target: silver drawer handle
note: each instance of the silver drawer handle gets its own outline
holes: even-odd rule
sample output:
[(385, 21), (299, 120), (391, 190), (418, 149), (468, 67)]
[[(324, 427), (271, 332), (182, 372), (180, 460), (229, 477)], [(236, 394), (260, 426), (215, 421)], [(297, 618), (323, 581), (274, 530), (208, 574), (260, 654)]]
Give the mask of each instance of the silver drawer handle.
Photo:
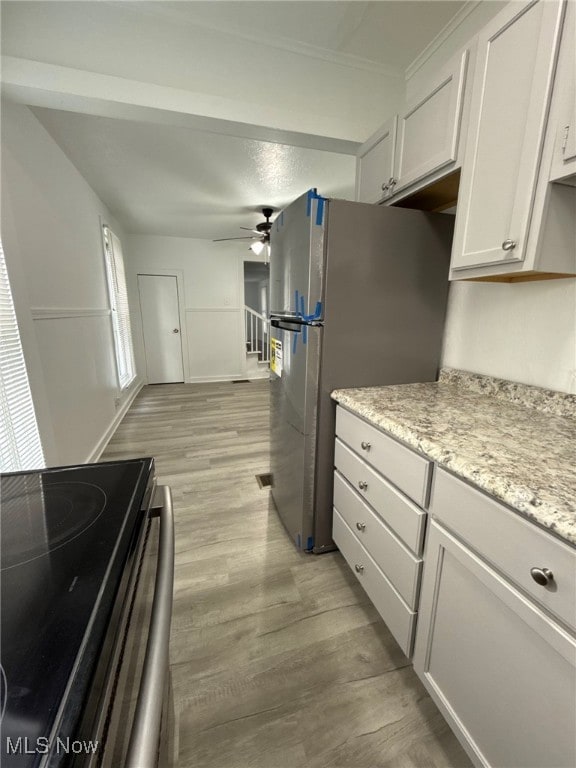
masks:
[(554, 581), (554, 577), (552, 572), (546, 568), (542, 568), (534, 567), (530, 569), (530, 573), (534, 581), (541, 586), (548, 586)]
[(517, 245), (516, 241), (514, 241), (510, 239), (506, 239), (502, 244), (502, 250), (507, 251), (513, 250), (516, 246)]
[(357, 522), (356, 524), (356, 528), (360, 531), (364, 531), (366, 528), (366, 524), (363, 522)]
[(362, 450), (369, 451), (371, 448), (371, 443), (369, 442), (363, 441), (362, 440), (361, 445)]
[(389, 184), (387, 183), (382, 183), (381, 189), (385, 192), (389, 189)]
[(359, 564), (355, 564), (355, 571), (358, 573), (363, 573), (364, 569), (364, 566)]
[(358, 486), (360, 490), (366, 490), (368, 486), (367, 482), (362, 480), (358, 482)]

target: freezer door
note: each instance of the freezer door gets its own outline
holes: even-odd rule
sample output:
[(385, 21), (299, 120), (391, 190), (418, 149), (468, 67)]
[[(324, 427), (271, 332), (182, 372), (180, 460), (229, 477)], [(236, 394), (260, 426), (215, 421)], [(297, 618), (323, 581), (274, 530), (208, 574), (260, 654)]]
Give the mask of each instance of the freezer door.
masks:
[(327, 201), (312, 190), (299, 198), (276, 217), (271, 230), (270, 277), (270, 314), (295, 314), (317, 320), (322, 320), (322, 305), (324, 262), (324, 230)]
[(282, 367), (271, 373), (271, 452), (272, 494), (279, 516), (296, 546), (301, 549), (311, 549), (313, 545), (313, 496), (315, 472), (315, 453), (319, 368), (319, 355), (323, 329), (319, 327), (295, 326), (292, 331), (271, 327), (271, 337), (282, 344)]

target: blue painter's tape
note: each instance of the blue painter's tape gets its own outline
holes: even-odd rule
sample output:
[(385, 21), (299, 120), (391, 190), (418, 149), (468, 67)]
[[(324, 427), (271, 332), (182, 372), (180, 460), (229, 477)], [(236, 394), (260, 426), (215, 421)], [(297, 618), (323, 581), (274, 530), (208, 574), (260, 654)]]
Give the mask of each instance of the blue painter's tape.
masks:
[(309, 536), (307, 540), (307, 544), (306, 548), (309, 552), (310, 551), (312, 550), (314, 545), (314, 541), (312, 536)]
[(316, 189), (312, 189), (308, 191), (307, 196), (306, 216), (310, 218), (312, 207), (312, 201), (315, 197), (316, 193)]
[(318, 195), (318, 199), (316, 219), (316, 225), (321, 226), (323, 222), (324, 205), (325, 199), (319, 196)]
[(312, 201), (317, 199), (317, 204), (316, 217), (315, 221), (316, 225), (321, 226), (323, 222), (325, 202), (327, 199), (318, 194), (317, 190), (315, 188), (308, 191), (307, 196), (307, 204), (306, 213), (307, 217), (311, 217), (312, 207)]
[(301, 548), (301, 535), (299, 532), (296, 537), (296, 542), (299, 549)]
[(295, 355), (297, 351), (297, 345), (298, 337), (296, 333), (294, 333), (293, 337), (292, 350), (292, 354)]
[(304, 345), (308, 344), (307, 343), (307, 327), (308, 326), (304, 325), (302, 327), (302, 340)]

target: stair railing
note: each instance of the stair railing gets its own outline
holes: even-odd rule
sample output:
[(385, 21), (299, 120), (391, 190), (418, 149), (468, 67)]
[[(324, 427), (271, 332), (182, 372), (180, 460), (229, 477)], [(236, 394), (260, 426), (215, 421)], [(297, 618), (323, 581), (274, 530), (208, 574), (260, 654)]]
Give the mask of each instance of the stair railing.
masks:
[(259, 352), (258, 359), (262, 362), (269, 363), (270, 359), (269, 354), (269, 321), (265, 316), (257, 312), (245, 304), (245, 316), (246, 346), (247, 352)]

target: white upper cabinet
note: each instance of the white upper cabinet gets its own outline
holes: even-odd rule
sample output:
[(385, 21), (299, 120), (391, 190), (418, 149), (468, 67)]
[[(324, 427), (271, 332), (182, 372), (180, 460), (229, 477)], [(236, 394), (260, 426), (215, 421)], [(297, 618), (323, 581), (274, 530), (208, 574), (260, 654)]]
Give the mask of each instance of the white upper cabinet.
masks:
[[(564, 3), (559, 0), (536, 0), (532, 2), (511, 3), (480, 32), (471, 99), (470, 120), (461, 178), (452, 260), (452, 279), (505, 274), (510, 264), (521, 263), (520, 269), (535, 270), (535, 250), (527, 257), (529, 227), (534, 207), (556, 59), (562, 26)], [(471, 274), (457, 272), (490, 266), (489, 271), (476, 270)]]
[(376, 134), (372, 137), (361, 147), (357, 161), (356, 198), (359, 202), (376, 203), (381, 201), (389, 196), (391, 188), (391, 180), (393, 175), (394, 157), (396, 143), (397, 123), (396, 115), (382, 126)]
[(439, 71), (434, 72), (420, 95), (405, 106), (398, 118), (398, 138), (392, 183), (394, 195), (441, 169), (448, 173), (457, 167), (459, 142), (461, 127), (462, 109), (468, 59), (468, 50), (464, 50)]
[(550, 181), (560, 181), (572, 185), (576, 185), (576, 50), (575, 42), (576, 34), (576, 6), (575, 2), (569, 2), (567, 8), (555, 88), (555, 94), (558, 100), (557, 113), (554, 117), (554, 146), (550, 177)]

